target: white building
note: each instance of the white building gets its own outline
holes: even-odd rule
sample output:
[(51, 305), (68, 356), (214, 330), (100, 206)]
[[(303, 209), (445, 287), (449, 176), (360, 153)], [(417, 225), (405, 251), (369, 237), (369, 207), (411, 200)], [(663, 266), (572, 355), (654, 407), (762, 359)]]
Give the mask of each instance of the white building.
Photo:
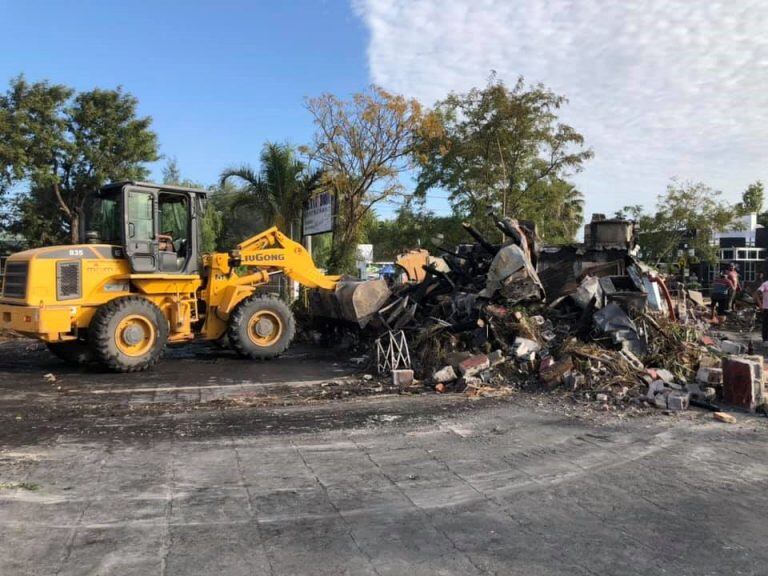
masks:
[[(757, 275), (763, 271), (768, 243), (768, 230), (757, 223), (757, 213), (751, 213), (738, 219), (732, 229), (716, 232), (713, 237), (713, 243), (719, 246), (719, 257), (722, 267), (732, 262), (737, 263), (743, 282), (753, 282), (757, 279)], [(712, 266), (709, 271), (709, 277), (710, 281), (714, 278), (717, 268)]]

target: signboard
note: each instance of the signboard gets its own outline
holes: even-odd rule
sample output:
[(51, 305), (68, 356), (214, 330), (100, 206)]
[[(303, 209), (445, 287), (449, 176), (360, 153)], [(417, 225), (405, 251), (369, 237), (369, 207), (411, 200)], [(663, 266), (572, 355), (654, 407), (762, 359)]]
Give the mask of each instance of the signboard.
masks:
[(329, 232), (333, 230), (333, 218), (334, 206), (333, 195), (329, 192), (323, 192), (314, 195), (310, 198), (304, 211), (303, 224), (303, 235), (307, 236)]

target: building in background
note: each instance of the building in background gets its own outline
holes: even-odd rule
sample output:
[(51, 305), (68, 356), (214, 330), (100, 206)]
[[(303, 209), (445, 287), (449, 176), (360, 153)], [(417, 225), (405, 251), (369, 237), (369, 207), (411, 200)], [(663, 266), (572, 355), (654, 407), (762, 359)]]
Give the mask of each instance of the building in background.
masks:
[(713, 241), (719, 248), (719, 265), (708, 266), (706, 279), (708, 283), (712, 281), (717, 273), (726, 268), (728, 264), (735, 263), (738, 267), (742, 281), (746, 284), (755, 284), (759, 279), (761, 274), (766, 275), (766, 258), (768, 254), (768, 230), (757, 223), (757, 213), (751, 213), (740, 218), (732, 229), (720, 231), (714, 234)]

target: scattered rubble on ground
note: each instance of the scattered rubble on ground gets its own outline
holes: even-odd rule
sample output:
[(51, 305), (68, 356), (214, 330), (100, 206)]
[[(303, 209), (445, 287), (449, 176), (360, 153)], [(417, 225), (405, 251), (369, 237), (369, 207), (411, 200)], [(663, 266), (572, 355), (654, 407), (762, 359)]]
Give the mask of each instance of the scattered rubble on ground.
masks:
[(440, 245), (441, 258), (431, 257), (423, 250), (409, 254), (409, 268), (422, 261), (423, 274), (415, 269), (408, 269), (408, 282), (390, 287), (391, 293), (363, 327), (345, 328), (335, 340), (356, 343), (370, 361), (376, 356), (380, 374), (390, 374), (394, 385), (410, 384), (414, 380), (439, 393), (462, 393), (472, 396), (503, 395), (518, 390), (535, 390), (564, 394), (605, 411), (630, 407), (653, 407), (673, 413), (697, 406), (720, 414), (717, 400), (754, 412), (764, 402), (763, 356), (752, 356), (744, 345), (721, 338), (713, 330), (701, 293), (680, 289), (671, 294), (663, 277), (636, 257), (636, 229), (633, 222), (597, 217), (586, 227), (584, 244), (541, 248), (533, 224), (507, 219), (495, 219), (496, 227), (503, 233), (504, 243), (494, 245), (469, 223), (463, 226), (474, 242), (451, 249)]

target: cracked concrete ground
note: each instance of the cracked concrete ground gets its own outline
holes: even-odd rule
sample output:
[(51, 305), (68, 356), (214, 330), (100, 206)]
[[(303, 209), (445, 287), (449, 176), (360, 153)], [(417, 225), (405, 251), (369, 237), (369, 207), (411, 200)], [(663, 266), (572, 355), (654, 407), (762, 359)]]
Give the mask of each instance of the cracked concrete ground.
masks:
[[(0, 411), (20, 412), (35, 423), (35, 435), (0, 436), (0, 481), (25, 483), (26, 488), (0, 489), (0, 574), (81, 575), (164, 575), (511, 574), (531, 575), (634, 574), (767, 574), (768, 447), (764, 420), (742, 414), (735, 426), (714, 423), (704, 412), (680, 419), (647, 417), (628, 420), (579, 421), (522, 396), (496, 401), (467, 402), (459, 397), (375, 397), (280, 408), (252, 408), (221, 412), (201, 404), (196, 411), (154, 416), (100, 413), (67, 426), (68, 412), (53, 413), (47, 426), (30, 417), (35, 406), (52, 400), (34, 387), (48, 364), (17, 371), (3, 360), (0, 346)], [(304, 359), (310, 381), (331, 361)], [(151, 379), (169, 385), (165, 375), (181, 367), (174, 358)], [(259, 365), (265, 381), (283, 372), (279, 363)], [(120, 404), (125, 394), (103, 395), (103, 402)], [(139, 436), (126, 436), (124, 429), (136, 425), (144, 432)], [(249, 370), (226, 359), (218, 368)], [(64, 395), (55, 401), (65, 404), (76, 400)]]

